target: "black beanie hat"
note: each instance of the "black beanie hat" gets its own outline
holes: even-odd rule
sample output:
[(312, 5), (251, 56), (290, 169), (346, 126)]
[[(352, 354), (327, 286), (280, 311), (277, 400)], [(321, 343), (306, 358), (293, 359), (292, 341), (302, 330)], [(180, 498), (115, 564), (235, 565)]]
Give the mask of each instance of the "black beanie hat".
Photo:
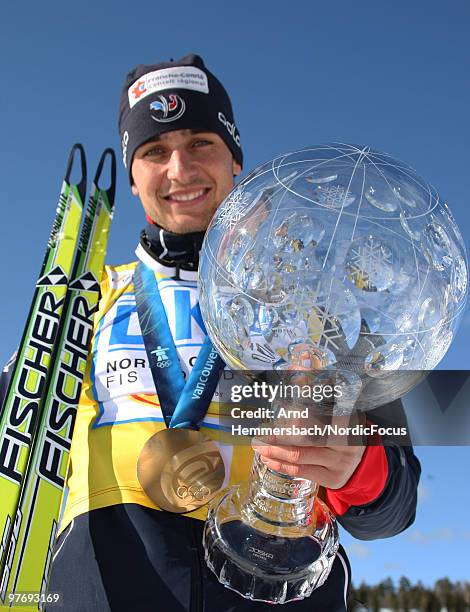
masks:
[(220, 82), (205, 66), (201, 56), (190, 54), (179, 60), (150, 65), (139, 65), (128, 73), (121, 95), (119, 114), (119, 128), (121, 140), (123, 162), (128, 171), (131, 185), (132, 181), (131, 170), (134, 153), (139, 146), (166, 132), (184, 129), (202, 130), (218, 134), (230, 150), (236, 162), (242, 166), (243, 160), (239, 133), (235, 124), (231, 102), (226, 90)]

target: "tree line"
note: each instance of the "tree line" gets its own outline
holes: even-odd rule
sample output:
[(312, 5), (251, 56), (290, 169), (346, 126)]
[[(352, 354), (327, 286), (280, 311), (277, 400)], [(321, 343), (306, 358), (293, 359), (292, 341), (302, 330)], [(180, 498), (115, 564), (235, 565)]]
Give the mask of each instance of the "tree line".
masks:
[(470, 582), (451, 582), (447, 577), (436, 581), (433, 587), (426, 587), (419, 581), (414, 585), (405, 577), (401, 577), (396, 586), (392, 579), (388, 578), (373, 586), (362, 582), (356, 587), (352, 585), (348, 601), (348, 609), (355, 612), (367, 610), (371, 612), (380, 612), (380, 610), (387, 609), (399, 612), (409, 612), (413, 611), (426, 612), (465, 612), (470, 611)]

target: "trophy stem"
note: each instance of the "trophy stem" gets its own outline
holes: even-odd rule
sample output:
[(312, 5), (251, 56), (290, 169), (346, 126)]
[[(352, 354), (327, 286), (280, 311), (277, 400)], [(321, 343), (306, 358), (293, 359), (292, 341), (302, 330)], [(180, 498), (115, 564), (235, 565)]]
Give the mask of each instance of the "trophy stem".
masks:
[(263, 463), (259, 454), (255, 453), (247, 496), (242, 509), (242, 516), (246, 523), (256, 526), (260, 520), (263, 525), (263, 530), (266, 531), (267, 526), (271, 526), (270, 532), (280, 535), (286, 530), (290, 532), (294, 529), (299, 533), (311, 524), (315, 498), (318, 488), (317, 484), (309, 480), (290, 476), (274, 471)]

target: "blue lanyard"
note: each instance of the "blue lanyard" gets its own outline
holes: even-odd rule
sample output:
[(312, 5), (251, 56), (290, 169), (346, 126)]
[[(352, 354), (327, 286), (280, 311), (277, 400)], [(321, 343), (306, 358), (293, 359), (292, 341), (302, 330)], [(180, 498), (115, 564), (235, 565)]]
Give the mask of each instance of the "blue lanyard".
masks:
[(211, 401), (219, 379), (219, 374), (225, 365), (207, 336), (201, 348), (197, 359), (186, 383), (180, 367), (176, 349), (155, 277), (154, 272), (143, 263), (139, 263), (133, 275), (137, 312), (149, 364), (159, 399), (166, 426), (170, 428), (177, 427), (198, 430)]

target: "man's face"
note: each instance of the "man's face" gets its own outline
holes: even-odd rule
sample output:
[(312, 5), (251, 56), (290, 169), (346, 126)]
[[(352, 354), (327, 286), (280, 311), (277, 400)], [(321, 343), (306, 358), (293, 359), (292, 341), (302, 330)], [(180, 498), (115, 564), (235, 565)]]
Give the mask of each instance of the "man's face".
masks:
[(143, 145), (136, 150), (132, 164), (133, 194), (140, 197), (144, 210), (151, 219), (167, 230), (177, 233), (184, 233), (206, 229), (217, 208), (233, 187), (233, 176), (239, 174), (241, 170), (240, 165), (235, 162), (229, 149), (217, 134), (210, 132), (194, 132), (190, 130), (176, 130), (162, 135), (157, 139)]

